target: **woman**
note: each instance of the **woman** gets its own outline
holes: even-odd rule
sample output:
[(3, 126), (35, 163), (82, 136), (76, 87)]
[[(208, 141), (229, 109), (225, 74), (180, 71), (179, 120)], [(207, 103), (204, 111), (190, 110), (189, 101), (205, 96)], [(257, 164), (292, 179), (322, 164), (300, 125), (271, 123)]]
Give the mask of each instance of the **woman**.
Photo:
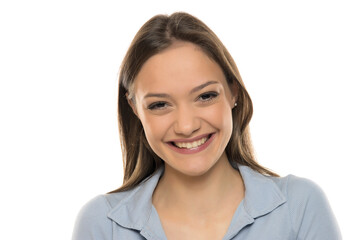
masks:
[(252, 102), (245, 88), (235, 63), (226, 49), (214, 33), (201, 21), (186, 13), (175, 13), (170, 16), (158, 15), (149, 20), (137, 33), (126, 55), (121, 68), (119, 83), (119, 121), (124, 163), (124, 182), (120, 188), (110, 193), (96, 197), (80, 211), (72, 239), (278, 239), (341, 239), (337, 224), (324, 194), (313, 182), (290, 175), (283, 178), (258, 164), (253, 155), (248, 127), (252, 114)]

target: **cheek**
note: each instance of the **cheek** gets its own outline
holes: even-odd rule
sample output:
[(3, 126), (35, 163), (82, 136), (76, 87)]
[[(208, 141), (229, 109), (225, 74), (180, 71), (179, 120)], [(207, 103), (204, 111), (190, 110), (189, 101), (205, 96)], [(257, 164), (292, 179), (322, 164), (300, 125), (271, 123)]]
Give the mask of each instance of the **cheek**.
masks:
[(223, 104), (217, 104), (207, 110), (203, 117), (205, 119), (215, 127), (224, 131), (231, 131), (232, 129), (232, 117), (231, 108), (225, 103)]
[(154, 116), (143, 116), (141, 120), (145, 133), (145, 135), (148, 141), (152, 148), (154, 148), (154, 141), (158, 141), (163, 139), (165, 135), (167, 127), (166, 124), (169, 122), (162, 118), (164, 117)]

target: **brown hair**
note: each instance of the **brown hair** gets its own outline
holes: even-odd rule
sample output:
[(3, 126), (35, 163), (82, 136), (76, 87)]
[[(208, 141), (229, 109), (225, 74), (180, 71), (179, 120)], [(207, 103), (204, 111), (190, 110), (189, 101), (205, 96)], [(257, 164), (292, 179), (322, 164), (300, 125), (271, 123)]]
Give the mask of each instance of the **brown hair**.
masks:
[(137, 185), (146, 178), (151, 175), (163, 164), (163, 160), (158, 157), (153, 151), (147, 142), (141, 122), (134, 113), (127, 100), (126, 94), (133, 95), (132, 88), (134, 80), (143, 65), (149, 58), (170, 46), (174, 41), (178, 40), (190, 42), (197, 45), (212, 59), (222, 68), (229, 85), (237, 84), (238, 94), (238, 106), (232, 109), (233, 125), (233, 129), (231, 138), (225, 150), (229, 160), (250, 167), (261, 174), (273, 176), (279, 176), (258, 164), (255, 159), (253, 152), (248, 125), (252, 116), (253, 111), (252, 102), (242, 80), (236, 65), (230, 54), (218, 38), (203, 22), (191, 15), (182, 12), (178, 12), (169, 16), (165, 15), (159, 15), (155, 16), (145, 23), (137, 33), (132, 42), (123, 61), (120, 72), (119, 79), (118, 111), (119, 129), (123, 154), (124, 175), (123, 184), (119, 189), (112, 191), (115, 192), (129, 190)]

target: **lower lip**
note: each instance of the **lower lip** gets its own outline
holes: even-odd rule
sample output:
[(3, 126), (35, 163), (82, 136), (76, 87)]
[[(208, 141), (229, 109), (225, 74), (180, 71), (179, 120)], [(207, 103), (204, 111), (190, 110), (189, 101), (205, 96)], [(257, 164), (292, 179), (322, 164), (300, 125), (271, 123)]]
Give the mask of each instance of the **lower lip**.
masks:
[(173, 150), (178, 153), (185, 154), (192, 154), (200, 152), (206, 149), (210, 144), (213, 140), (215, 136), (215, 134), (211, 134), (211, 137), (203, 144), (197, 147), (189, 149), (185, 148), (179, 148), (175, 146), (171, 143), (168, 143), (168, 146)]

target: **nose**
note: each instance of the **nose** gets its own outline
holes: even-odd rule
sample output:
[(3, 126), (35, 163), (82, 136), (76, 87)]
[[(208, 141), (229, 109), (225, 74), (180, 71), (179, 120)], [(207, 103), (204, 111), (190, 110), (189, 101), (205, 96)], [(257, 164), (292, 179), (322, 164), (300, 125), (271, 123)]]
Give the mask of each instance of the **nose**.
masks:
[(194, 133), (200, 129), (201, 123), (200, 119), (197, 115), (196, 110), (188, 106), (182, 106), (184, 107), (179, 107), (177, 110), (176, 118), (174, 124), (174, 130), (176, 134), (186, 136), (190, 136)]

